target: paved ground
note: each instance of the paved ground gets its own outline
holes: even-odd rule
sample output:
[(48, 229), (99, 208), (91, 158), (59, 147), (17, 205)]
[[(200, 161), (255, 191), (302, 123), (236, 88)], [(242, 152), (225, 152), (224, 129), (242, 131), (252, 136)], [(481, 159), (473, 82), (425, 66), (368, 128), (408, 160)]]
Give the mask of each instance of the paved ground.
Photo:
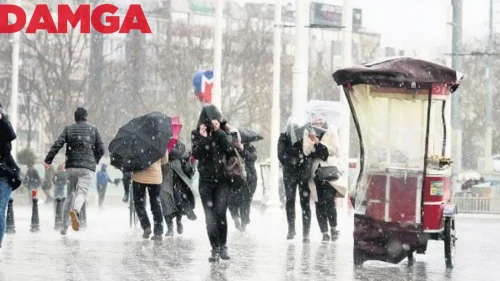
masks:
[(87, 230), (77, 233), (70, 231), (65, 238), (53, 231), (53, 221), (50, 207), (41, 207), (42, 225), (40, 233), (29, 233), (30, 210), (23, 206), (16, 207), (16, 234), (6, 236), (3, 247), (0, 251), (0, 280), (20, 280), (24, 281), (39, 280), (106, 280), (327, 280), (381, 280), (385, 281), (400, 280), (496, 280), (500, 274), (500, 246), (497, 242), (500, 232), (500, 217), (461, 215), (457, 223), (458, 240), (457, 265), (452, 271), (445, 268), (442, 242), (430, 242), (427, 256), (416, 255), (417, 263), (410, 268), (405, 261), (396, 266), (378, 262), (367, 262), (361, 269), (354, 269), (352, 262), (352, 219), (344, 209), (339, 215), (342, 237), (335, 243), (321, 244), (317, 222), (313, 222), (312, 243), (304, 245), (299, 238), (291, 242), (285, 240), (286, 230), (285, 217), (282, 209), (272, 209), (263, 214), (254, 210), (252, 223), (246, 233), (238, 233), (230, 223), (229, 249), (232, 257), (231, 261), (213, 265), (208, 264), (209, 246), (206, 236), (201, 208), (196, 208), (200, 218), (194, 222), (186, 221), (184, 234), (158, 243), (141, 239), (141, 230), (128, 228), (128, 211), (125, 205), (112, 205), (102, 211), (90, 208), (88, 217), (89, 223)]

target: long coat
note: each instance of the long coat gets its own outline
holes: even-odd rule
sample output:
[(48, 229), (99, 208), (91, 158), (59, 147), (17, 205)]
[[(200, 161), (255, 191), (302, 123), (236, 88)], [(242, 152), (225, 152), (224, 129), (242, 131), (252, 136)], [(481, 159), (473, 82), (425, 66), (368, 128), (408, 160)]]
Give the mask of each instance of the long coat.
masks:
[(194, 211), (195, 205), (195, 199), (192, 190), (192, 177), (194, 174), (194, 169), (190, 161), (190, 154), (184, 151), (180, 156), (176, 155), (170, 155), (170, 162), (162, 167), (163, 180), (162, 184), (161, 199), (163, 214), (165, 216), (178, 213), (188, 216), (191, 219), (195, 219)]
[[(340, 141), (337, 132), (330, 128), (328, 128), (320, 140), (320, 144), (316, 145), (313, 143), (309, 137), (310, 131), (307, 129), (304, 130), (303, 141), (303, 152), (306, 157), (310, 157), (317, 150), (326, 148), (328, 151), (328, 156), (326, 161), (315, 157), (312, 162), (311, 173), (308, 182), (311, 198), (316, 203), (318, 200), (316, 185), (314, 181), (315, 172), (321, 164), (322, 167), (334, 166), (338, 167), (338, 159), (340, 147), (339, 146)], [(346, 177), (340, 175), (339, 179), (329, 182), (330, 186), (336, 189), (336, 197), (344, 198), (347, 190), (347, 184)]]

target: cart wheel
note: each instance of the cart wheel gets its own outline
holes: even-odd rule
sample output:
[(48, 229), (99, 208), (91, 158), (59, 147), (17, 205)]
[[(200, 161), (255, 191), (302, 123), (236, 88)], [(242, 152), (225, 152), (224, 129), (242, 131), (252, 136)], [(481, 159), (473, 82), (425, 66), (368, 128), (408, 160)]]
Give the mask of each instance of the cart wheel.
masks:
[(456, 235), (455, 222), (454, 218), (448, 217), (445, 219), (444, 238), (444, 250), (446, 266), (448, 268), (453, 268), (453, 267), (455, 263), (456, 241)]

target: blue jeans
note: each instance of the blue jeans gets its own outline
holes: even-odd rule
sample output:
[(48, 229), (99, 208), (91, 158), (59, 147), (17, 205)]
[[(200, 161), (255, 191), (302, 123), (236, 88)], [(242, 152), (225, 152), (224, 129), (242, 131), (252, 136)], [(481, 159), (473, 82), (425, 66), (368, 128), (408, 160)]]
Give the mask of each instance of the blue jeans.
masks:
[(1, 246), (6, 227), (6, 214), (8, 203), (12, 190), (11, 186), (10, 186), (7, 178), (0, 178), (0, 244)]
[(57, 198), (64, 198), (65, 196), (65, 185), (57, 185), (55, 186), (54, 197)]

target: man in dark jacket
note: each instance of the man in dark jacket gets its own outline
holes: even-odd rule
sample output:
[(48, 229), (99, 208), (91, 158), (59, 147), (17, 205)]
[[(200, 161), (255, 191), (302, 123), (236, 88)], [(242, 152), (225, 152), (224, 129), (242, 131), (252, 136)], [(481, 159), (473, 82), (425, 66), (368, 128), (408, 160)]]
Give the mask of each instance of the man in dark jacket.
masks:
[(311, 220), (310, 197), (310, 192), (307, 183), (302, 180), (301, 176), (303, 168), (303, 161), (304, 157), (301, 148), (302, 140), (292, 145), (290, 136), (285, 133), (281, 133), (278, 143), (278, 158), (283, 167), (283, 179), (285, 187), (286, 201), (286, 210), (288, 225), (288, 232), (287, 239), (292, 240), (295, 236), (295, 201), (298, 185), (301, 206), (302, 210), (303, 232), (303, 242), (309, 242), (309, 235)]
[(16, 135), (12, 126), (4, 112), (1, 103), (0, 106), (0, 248), (1, 248), (6, 226), (6, 212), (10, 196), (13, 191), (18, 188), (21, 182), (20, 175), (20, 170), (13, 158), (11, 154), (11, 142), (16, 139)]
[(97, 128), (87, 123), (88, 113), (84, 108), (79, 107), (75, 113), (75, 124), (65, 127), (63, 131), (53, 145), (45, 160), (44, 166), (47, 170), (50, 166), (54, 158), (62, 147), (66, 144), (66, 161), (65, 165), (68, 179), (67, 197), (65, 202), (64, 211), (62, 235), (66, 235), (70, 216), (73, 230), (78, 231), (80, 227), (79, 214), (81, 208), (86, 200), (88, 190), (93, 184), (96, 167), (104, 153), (104, 145)]

